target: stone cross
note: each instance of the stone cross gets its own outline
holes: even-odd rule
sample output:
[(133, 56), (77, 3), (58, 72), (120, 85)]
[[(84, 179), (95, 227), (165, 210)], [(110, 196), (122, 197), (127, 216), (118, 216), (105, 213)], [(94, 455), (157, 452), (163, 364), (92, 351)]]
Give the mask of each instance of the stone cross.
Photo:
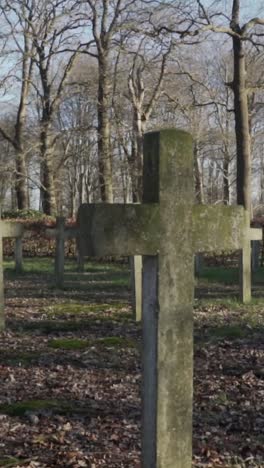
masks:
[(5, 327), (4, 303), (4, 287), (3, 264), (3, 238), (11, 238), (22, 239), (23, 233), (23, 225), (19, 223), (7, 222), (0, 220), (0, 330), (3, 330)]
[(198, 277), (201, 273), (203, 268), (204, 260), (203, 256), (200, 252), (200, 254), (196, 254), (195, 257), (194, 261), (195, 267), (195, 273)]
[(58, 288), (63, 288), (64, 282), (64, 274), (65, 252), (65, 240), (72, 238), (76, 238), (78, 234), (75, 227), (65, 227), (65, 217), (56, 217), (56, 228), (47, 228), (45, 231), (45, 235), (50, 238), (56, 238), (55, 263), (55, 283)]
[(14, 256), (15, 258), (15, 269), (16, 273), (21, 273), (23, 270), (23, 254), (22, 237), (17, 237), (15, 240)]
[(133, 311), (135, 321), (140, 322), (142, 319), (142, 256), (137, 255), (130, 258), (131, 280), (131, 287)]
[[(240, 293), (240, 300), (245, 304), (251, 301), (251, 282), (252, 274), (251, 276), (252, 264), (252, 248), (251, 246), (252, 242), (260, 241), (262, 238), (262, 229), (250, 228), (247, 231), (247, 235), (245, 236), (243, 245), (239, 257), (239, 271)], [(250, 227), (250, 217), (247, 213), (248, 220), (248, 224)]]
[(253, 240), (251, 243), (251, 266), (252, 272), (256, 272), (257, 270), (260, 266), (260, 262), (261, 246), (261, 242), (258, 240)]
[(191, 468), (192, 460), (192, 406), (193, 384), (193, 307), (194, 285), (194, 253), (227, 249), (242, 249), (245, 239), (249, 238), (249, 218), (242, 207), (222, 206), (204, 206), (194, 205), (193, 192), (193, 153), (191, 136), (183, 131), (170, 129), (147, 134), (144, 140), (144, 176), (143, 203), (127, 205), (86, 204), (81, 206), (78, 213), (79, 241), (83, 254), (91, 256), (115, 255), (120, 256), (143, 255), (143, 415), (142, 464), (143, 468)]

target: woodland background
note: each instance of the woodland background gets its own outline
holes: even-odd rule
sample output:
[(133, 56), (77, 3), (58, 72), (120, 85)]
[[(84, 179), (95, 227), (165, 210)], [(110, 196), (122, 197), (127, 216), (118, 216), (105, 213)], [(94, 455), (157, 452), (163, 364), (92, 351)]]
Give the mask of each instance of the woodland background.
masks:
[(252, 201), (255, 215), (262, 213), (264, 196), (264, 127), (263, 123), (264, 103), (263, 96), (264, 34), (263, 5), (259, 2), (234, 1), (128, 0), (0, 0), (0, 196), (3, 209), (38, 209), (47, 214), (58, 214), (74, 217), (80, 203), (101, 201), (112, 202), (141, 201), (142, 145), (144, 132), (163, 127), (181, 127), (191, 132), (194, 138), (196, 199), (201, 203), (241, 203), (249, 210)]

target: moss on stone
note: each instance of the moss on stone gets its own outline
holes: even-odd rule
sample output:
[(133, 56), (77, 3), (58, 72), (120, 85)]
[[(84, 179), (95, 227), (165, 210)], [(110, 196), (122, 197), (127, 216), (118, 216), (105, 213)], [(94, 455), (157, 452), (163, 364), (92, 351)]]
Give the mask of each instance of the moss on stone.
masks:
[(147, 255), (156, 255), (159, 243), (159, 205), (144, 206), (139, 204), (115, 204), (110, 206), (106, 204), (84, 204), (79, 208), (78, 215), (78, 223), (80, 227), (80, 243), (84, 254), (88, 256), (105, 256), (109, 255), (120, 256), (139, 255), (143, 252)]
[(227, 250), (232, 251), (242, 248), (244, 240), (244, 233), (247, 228), (247, 215), (242, 206), (217, 206), (217, 208), (212, 206), (194, 205), (192, 214), (193, 228), (193, 246), (195, 252), (212, 251), (219, 252)]

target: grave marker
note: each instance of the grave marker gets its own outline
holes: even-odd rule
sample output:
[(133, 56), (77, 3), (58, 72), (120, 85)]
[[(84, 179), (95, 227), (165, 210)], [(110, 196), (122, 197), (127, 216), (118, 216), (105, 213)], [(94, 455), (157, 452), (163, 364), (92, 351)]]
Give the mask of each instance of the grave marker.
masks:
[(242, 250), (240, 251), (239, 260), (239, 269), (240, 291), (240, 300), (244, 303), (249, 303), (251, 300), (251, 270), (252, 266), (251, 264), (252, 260), (251, 245), (252, 241), (262, 240), (262, 229), (250, 228), (250, 217), (247, 212), (247, 225), (249, 226), (245, 234)]
[(65, 227), (65, 217), (56, 217), (56, 224), (55, 228), (47, 228), (45, 231), (45, 235), (50, 238), (56, 238), (55, 263), (55, 283), (58, 288), (63, 288), (64, 282), (64, 274), (65, 252), (65, 240), (78, 237), (77, 229), (74, 227)]
[(23, 232), (23, 228), (22, 224), (17, 223), (7, 222), (0, 220), (0, 330), (4, 330), (5, 326), (4, 303), (4, 286), (3, 263), (3, 238), (22, 238)]
[(256, 272), (257, 270), (260, 266), (260, 258), (261, 248), (261, 244), (259, 240), (256, 240), (251, 242), (251, 266), (252, 272)]
[(192, 457), (192, 403), (193, 371), (193, 327), (194, 255), (197, 252), (242, 248), (249, 235), (249, 221), (243, 207), (212, 206), (210, 207), (193, 205), (193, 161), (192, 138), (186, 132), (174, 130), (164, 130), (145, 135), (144, 146), (144, 179), (143, 204), (139, 205), (98, 204), (82, 205), (78, 211), (79, 243), (82, 255), (95, 256), (113, 255), (120, 256), (144, 255), (143, 262), (143, 406), (142, 467), (147, 468), (190, 468)]
[(130, 258), (131, 280), (131, 284), (132, 302), (134, 317), (137, 322), (140, 322), (142, 319), (142, 256), (137, 255)]
[(14, 256), (15, 258), (15, 269), (16, 273), (21, 273), (23, 270), (23, 256), (22, 241), (22, 237), (17, 237), (15, 240)]
[(200, 275), (203, 269), (204, 265), (204, 259), (202, 254), (196, 254), (194, 259), (195, 269), (195, 273), (198, 277)]

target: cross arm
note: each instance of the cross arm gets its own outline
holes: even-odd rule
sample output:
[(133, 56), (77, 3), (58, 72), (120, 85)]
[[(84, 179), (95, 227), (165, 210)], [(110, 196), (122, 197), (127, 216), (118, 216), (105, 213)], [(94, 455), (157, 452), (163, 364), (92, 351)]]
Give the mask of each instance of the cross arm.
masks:
[(23, 225), (19, 223), (7, 222), (1, 222), (0, 225), (0, 235), (4, 238), (13, 238), (22, 237), (23, 235), (24, 229)]
[(237, 250), (242, 248), (246, 238), (250, 239), (250, 235), (253, 230), (249, 228), (249, 221), (248, 214), (242, 206), (209, 206), (197, 205), (193, 207), (193, 244), (194, 252), (231, 250)]
[[(78, 235), (78, 228), (74, 226), (73, 227), (69, 226), (71, 227), (65, 227), (63, 234), (64, 239), (72, 239), (77, 237)], [(58, 236), (58, 230), (55, 226), (54, 228), (46, 228), (45, 231), (45, 236), (49, 238), (54, 239)]]
[(77, 237), (79, 233), (78, 228), (74, 226), (69, 226), (71, 227), (66, 227), (65, 232), (65, 239), (70, 239), (77, 238)]
[(56, 228), (46, 228), (45, 231), (45, 236), (52, 239), (55, 239), (57, 235), (57, 231)]
[(253, 241), (262, 240), (262, 228), (250, 228), (249, 233), (249, 239)]
[(113, 255), (118, 256), (141, 255), (156, 255), (159, 248), (159, 204), (84, 204), (79, 207), (77, 221), (77, 225), (79, 229), (79, 245), (82, 252), (85, 256), (102, 256)]

